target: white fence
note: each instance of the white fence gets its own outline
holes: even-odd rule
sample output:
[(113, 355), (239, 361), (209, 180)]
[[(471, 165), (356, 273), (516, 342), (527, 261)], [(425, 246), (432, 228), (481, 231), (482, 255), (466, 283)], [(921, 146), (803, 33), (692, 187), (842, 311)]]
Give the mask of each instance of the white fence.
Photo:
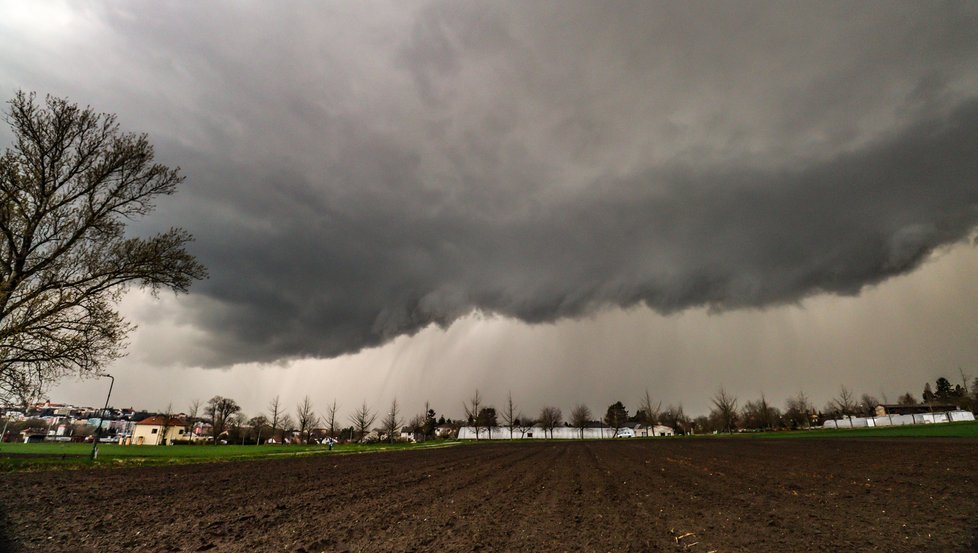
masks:
[(955, 411), (945, 411), (929, 413), (902, 415), (887, 415), (872, 417), (855, 417), (832, 420), (828, 420), (823, 424), (822, 428), (859, 428), (893, 426), (972, 421), (976, 420), (974, 414), (969, 411), (957, 410)]

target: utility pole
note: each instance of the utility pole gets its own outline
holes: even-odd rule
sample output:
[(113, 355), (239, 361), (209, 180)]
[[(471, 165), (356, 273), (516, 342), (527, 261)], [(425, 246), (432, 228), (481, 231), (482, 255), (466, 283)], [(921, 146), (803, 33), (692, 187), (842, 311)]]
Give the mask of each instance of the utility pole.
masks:
[(111, 394), (114, 384), (114, 377), (109, 374), (103, 374), (98, 376), (107, 377), (111, 379), (110, 386), (106, 399), (105, 405), (100, 416), (99, 424), (96, 430), (93, 441), (93, 447), (91, 455), (91, 459), (94, 461), (97, 456), (97, 449), (100, 437), (102, 424), (103, 423), (110, 399)]

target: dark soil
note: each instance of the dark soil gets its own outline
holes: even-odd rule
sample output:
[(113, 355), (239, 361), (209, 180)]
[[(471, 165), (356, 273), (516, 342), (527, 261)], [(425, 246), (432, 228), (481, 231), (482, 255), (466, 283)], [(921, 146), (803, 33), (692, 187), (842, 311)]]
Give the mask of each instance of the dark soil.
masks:
[(0, 474), (0, 548), (17, 551), (248, 551), (691, 551), (695, 552), (772, 551), (975, 551), (978, 522), (978, 440), (698, 440), (666, 439), (481, 445), (377, 454), (103, 470)]

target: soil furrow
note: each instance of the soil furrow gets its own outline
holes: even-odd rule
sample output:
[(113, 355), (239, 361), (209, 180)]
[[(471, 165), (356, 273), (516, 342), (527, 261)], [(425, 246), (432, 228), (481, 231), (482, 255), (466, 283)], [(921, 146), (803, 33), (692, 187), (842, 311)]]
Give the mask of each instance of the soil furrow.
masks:
[(370, 455), (332, 456), (111, 470), (0, 474), (0, 549), (27, 552), (204, 551), (252, 552), (263, 551), (507, 551), (713, 551), (975, 551), (978, 544), (978, 440), (713, 440), (659, 439), (574, 442), (487, 443), (461, 447)]

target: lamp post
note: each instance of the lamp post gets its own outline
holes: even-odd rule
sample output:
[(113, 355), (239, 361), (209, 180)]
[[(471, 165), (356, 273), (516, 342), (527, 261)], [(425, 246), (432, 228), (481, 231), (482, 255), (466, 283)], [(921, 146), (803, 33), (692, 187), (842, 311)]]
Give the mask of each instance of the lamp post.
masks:
[(103, 374), (98, 376), (107, 377), (111, 379), (110, 386), (106, 399), (105, 405), (100, 415), (99, 424), (96, 430), (93, 441), (93, 446), (91, 455), (91, 459), (94, 461), (97, 456), (97, 447), (99, 442), (102, 424), (109, 404), (111, 394), (114, 384), (114, 377), (109, 374)]

